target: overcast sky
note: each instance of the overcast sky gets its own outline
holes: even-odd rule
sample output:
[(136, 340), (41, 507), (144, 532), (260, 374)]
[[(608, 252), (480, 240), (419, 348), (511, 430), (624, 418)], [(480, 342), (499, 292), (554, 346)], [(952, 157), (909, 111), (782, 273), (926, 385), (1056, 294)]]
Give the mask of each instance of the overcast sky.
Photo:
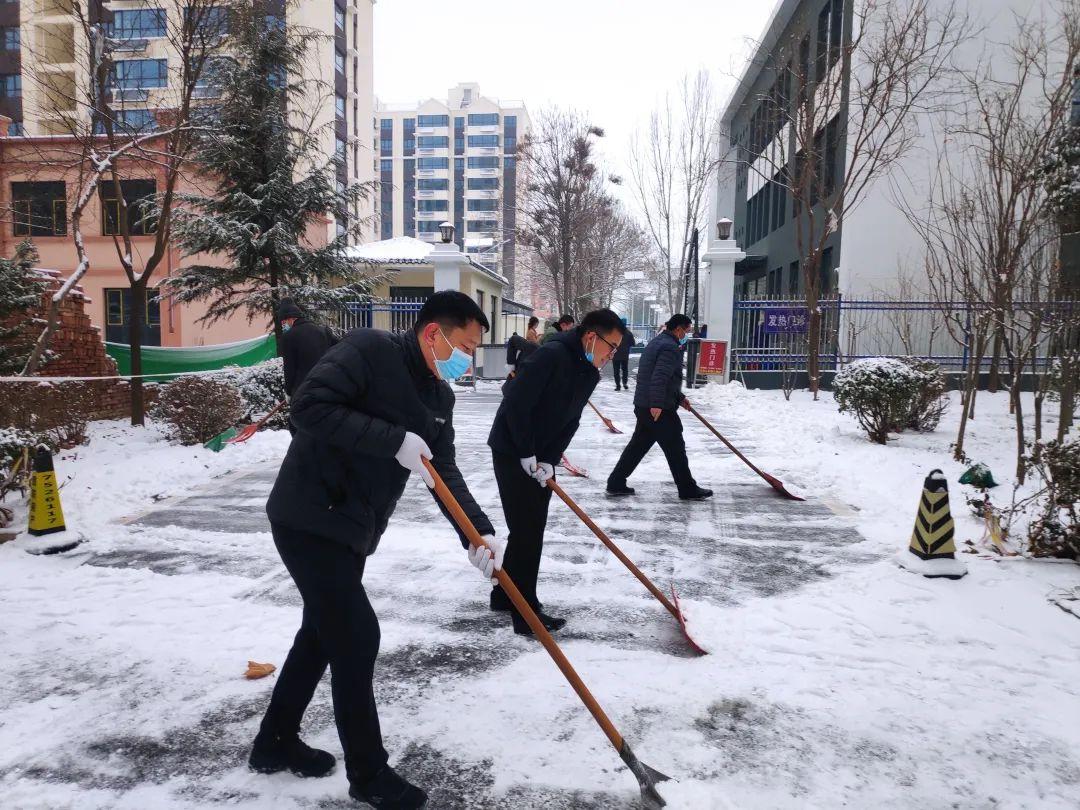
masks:
[(622, 174), (631, 131), (641, 126), (660, 97), (677, 86), (682, 76), (703, 67), (712, 71), (720, 102), (727, 99), (751, 42), (758, 38), (773, 8), (774, 0), (649, 0), (378, 0), (374, 12), (374, 80), (376, 96), (383, 102), (410, 102), (433, 97), (445, 99), (447, 89), (458, 82), (477, 81), (483, 94), (498, 98), (523, 100), (533, 116), (550, 104), (587, 111), (593, 122), (607, 129), (604, 149), (611, 169)]

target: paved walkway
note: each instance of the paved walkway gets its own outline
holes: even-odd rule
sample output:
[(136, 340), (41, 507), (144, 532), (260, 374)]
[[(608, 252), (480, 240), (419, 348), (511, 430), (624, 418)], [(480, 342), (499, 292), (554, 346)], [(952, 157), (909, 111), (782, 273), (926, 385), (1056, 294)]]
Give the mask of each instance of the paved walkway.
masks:
[[(860, 540), (848, 521), (817, 501), (798, 503), (780, 499), (687, 414), (684, 420), (692, 462), (701, 483), (717, 490), (714, 499), (699, 504), (678, 502), (660, 450), (656, 447), (630, 482), (638, 489), (634, 499), (607, 499), (602, 492), (605, 478), (629, 437), (611, 435), (588, 409), (569, 453), (571, 461), (593, 473), (589, 480), (561, 476), (565, 488), (662, 588), (674, 578), (682, 595), (725, 605), (785, 592), (866, 557), (852, 545)], [(123, 549), (91, 556), (89, 566), (146, 568), (168, 577), (213, 571), (235, 577), (239, 587), (226, 598), (279, 605), (301, 604), (267, 534), (252, 543), (252, 535), (269, 532), (263, 508), (276, 468), (247, 470), (211, 484), (185, 498), (160, 504), (130, 522), (130, 541)], [(400, 582), (424, 582), (428, 561), (396, 552), (389, 536), (377, 554), (399, 577), (379, 576), (385, 568), (372, 564), (365, 582), (384, 627), (403, 623), (413, 628), (398, 643), (384, 644), (377, 671), (379, 702), (386, 717), (409, 717), (440, 683), (507, 666), (536, 647), (507, 633), (477, 638), (476, 627), (494, 621), (480, 591), (456, 604), (433, 610), (434, 594), (419, 587), (402, 588)], [(557, 498), (553, 498), (539, 596), (570, 622), (559, 639), (684, 657), (691, 654), (670, 618)], [(84, 769), (67, 777), (89, 785), (115, 782), (123, 772), (133, 789), (142, 781), (173, 780), (177, 793), (216, 806), (252, 796), (248, 791), (228, 787), (222, 776), (243, 766), (252, 731), (265, 704), (265, 691), (255, 697), (229, 698), (193, 728), (178, 729), (163, 742), (119, 735), (87, 745)], [(432, 791), (432, 808), (498, 807), (591, 808), (623, 806), (626, 795), (563, 791), (519, 784), (495, 797), (490, 788), (495, 779), (457, 761), (453, 752), (410, 742), (409, 728), (387, 728), (389, 746), (402, 769)], [(499, 399), (497, 389), (460, 394), (455, 418), (460, 464), (474, 492), (502, 532), (503, 522), (485, 439)], [(424, 489), (409, 486), (392, 523), (396, 530), (426, 530), (446, 524)], [(329, 687), (318, 689), (304, 732), (334, 746)], [(610, 416), (631, 427), (631, 394), (613, 392), (606, 377), (594, 401)], [(311, 807), (349, 807), (336, 785)], [(752, 456), (753, 442), (733, 428), (729, 437)], [(597, 600), (598, 591), (619, 597)]]

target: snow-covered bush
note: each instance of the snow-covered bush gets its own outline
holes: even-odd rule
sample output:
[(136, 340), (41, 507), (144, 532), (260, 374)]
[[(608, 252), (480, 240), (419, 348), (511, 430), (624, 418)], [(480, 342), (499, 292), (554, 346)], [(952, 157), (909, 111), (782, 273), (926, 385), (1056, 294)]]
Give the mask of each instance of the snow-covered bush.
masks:
[(53, 453), (58, 449), (47, 434), (38, 433), (18, 428), (0, 426), (0, 501), (9, 492), (23, 489), (27, 470), (21, 466), (18, 475), (13, 475), (14, 466), (23, 455), (25, 450), (30, 449), (29, 457), (32, 458), (35, 448), (42, 443), (48, 446)]
[(935, 430), (948, 407), (949, 401), (945, 393), (947, 385), (946, 377), (940, 366), (932, 361), (911, 357), (900, 360), (919, 376), (918, 392), (911, 399), (901, 421), (895, 426), (895, 430), (912, 429), (921, 432), (931, 432)]
[(157, 402), (151, 412), (151, 418), (168, 424), (170, 437), (185, 445), (204, 443), (216, 435), (237, 424), (244, 412), (242, 401), (237, 389), (233, 385), (208, 377), (188, 376), (179, 378), (161, 387)]
[(14, 428), (32, 434), (46, 438), (49, 445), (56, 448), (70, 448), (87, 442), (87, 425), (97, 402), (97, 394), (93, 387), (76, 381), (54, 382), (44, 380), (37, 384), (23, 383), (7, 385), (0, 393), (0, 427)]
[(1062, 442), (1049, 442), (1027, 460), (1042, 480), (1043, 487), (1038, 496), (1039, 517), (1029, 526), (1029, 542), (1032, 553), (1041, 556), (1065, 557), (1080, 560), (1080, 439)]
[(41, 330), (41, 326), (34, 323), (32, 310), (39, 305), (46, 286), (46, 278), (33, 269), (38, 260), (37, 251), (29, 241), (23, 241), (17, 246), (13, 259), (0, 258), (0, 375), (13, 374), (21, 370)]
[(841, 412), (852, 412), (872, 442), (886, 444), (889, 430), (895, 430), (898, 424), (902, 424), (909, 411), (911, 402), (919, 395), (922, 376), (902, 361), (889, 358), (871, 358), (854, 362), (836, 375), (833, 384), (833, 394)]
[[(241, 420), (245, 422), (256, 422), (272, 410), (277, 404), (285, 399), (283, 363), (281, 358), (275, 358), (268, 361), (247, 367), (229, 367), (214, 375), (215, 379), (228, 383), (236, 387), (242, 400), (244, 411)], [(265, 426), (272, 429), (282, 429), (288, 427), (288, 403), (272, 417)]]

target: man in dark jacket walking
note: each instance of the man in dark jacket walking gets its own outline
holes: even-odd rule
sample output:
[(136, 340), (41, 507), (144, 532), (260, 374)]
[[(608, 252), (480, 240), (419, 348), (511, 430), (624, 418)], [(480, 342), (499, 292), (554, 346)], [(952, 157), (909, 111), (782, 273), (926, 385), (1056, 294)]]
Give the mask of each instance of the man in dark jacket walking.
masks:
[[(456, 464), (453, 422), (454, 395), (448, 383), (465, 372), (489, 322), (471, 297), (453, 290), (433, 294), (422, 307), (413, 330), (400, 335), (369, 329), (355, 329), (325, 355), (300, 386), (292, 400), (292, 417), (298, 430), (284, 460), (267, 504), (274, 542), (304, 601), (303, 621), (279, 675), (249, 760), (252, 769), (268, 773), (287, 769), (304, 776), (323, 776), (335, 766), (331, 754), (307, 747), (298, 737), (300, 720), (329, 663), (334, 710), (352, 797), (380, 808), (419, 808), (427, 801), (424, 791), (408, 783), (387, 764), (373, 690), (373, 673), (380, 640), (379, 624), (362, 582), (366, 557), (374, 552), (412, 472), (418, 473), (430, 487), (434, 483), (422, 460), (429, 460), (494, 551), (469, 549), (469, 559), (489, 580), (501, 565), (502, 548), (486, 515), (473, 499)], [(462, 546), (470, 546), (459, 530)]]
[(330, 348), (337, 343), (337, 338), (329, 327), (319, 325), (307, 318), (292, 298), (283, 298), (278, 306), (277, 316), (282, 328), (282, 342), (280, 354), (283, 360), (283, 369), (286, 394), (290, 399), (311, 370), (326, 352)]
[[(546, 485), (579, 426), (582, 411), (600, 379), (599, 371), (615, 353), (623, 330), (619, 318), (612, 310), (603, 309), (588, 313), (577, 328), (569, 328), (539, 348), (503, 387), (503, 398), (488, 438), (508, 532), (505, 569), (550, 632), (561, 628), (566, 620), (548, 615), (537, 597), (537, 582), (551, 489)], [(528, 625), (513, 608), (505, 592), (497, 585), (490, 596), (492, 610), (512, 610), (515, 633), (532, 635)]]
[(635, 490), (627, 485), (627, 480), (655, 442), (660, 443), (682, 500), (698, 500), (711, 497), (712, 491), (698, 486), (689, 469), (681, 421), (676, 410), (689, 404), (681, 389), (682, 377), (682, 352), (691, 324), (691, 319), (682, 314), (676, 314), (666, 322), (665, 327), (646, 347), (639, 362), (634, 402), (636, 421), (634, 433), (607, 481), (607, 492), (611, 495), (633, 495)]
[(561, 333), (570, 330), (574, 327), (575, 321), (573, 316), (568, 314), (562, 314), (558, 320), (546, 328), (541, 339), (541, 345), (545, 344), (556, 337)]
[(623, 388), (628, 389), (628, 372), (630, 351), (636, 344), (636, 339), (632, 332), (626, 327), (626, 318), (621, 318), (624, 329), (621, 341), (613, 359), (612, 364), (617, 392)]

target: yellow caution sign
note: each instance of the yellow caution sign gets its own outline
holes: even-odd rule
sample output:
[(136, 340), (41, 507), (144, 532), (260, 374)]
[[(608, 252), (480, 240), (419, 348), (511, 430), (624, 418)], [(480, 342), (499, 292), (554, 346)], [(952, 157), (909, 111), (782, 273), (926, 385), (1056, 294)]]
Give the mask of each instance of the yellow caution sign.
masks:
[(904, 568), (931, 578), (938, 577), (958, 579), (967, 574), (967, 565), (955, 558), (954, 522), (951, 516), (946, 479), (942, 471), (937, 469), (932, 471), (925, 480), (914, 528), (907, 551), (900, 554), (896, 561)]
[(37, 536), (60, 532), (66, 529), (52, 457), (47, 447), (43, 445), (38, 447), (34, 459), (30, 485), (31, 490), (28, 533)]

